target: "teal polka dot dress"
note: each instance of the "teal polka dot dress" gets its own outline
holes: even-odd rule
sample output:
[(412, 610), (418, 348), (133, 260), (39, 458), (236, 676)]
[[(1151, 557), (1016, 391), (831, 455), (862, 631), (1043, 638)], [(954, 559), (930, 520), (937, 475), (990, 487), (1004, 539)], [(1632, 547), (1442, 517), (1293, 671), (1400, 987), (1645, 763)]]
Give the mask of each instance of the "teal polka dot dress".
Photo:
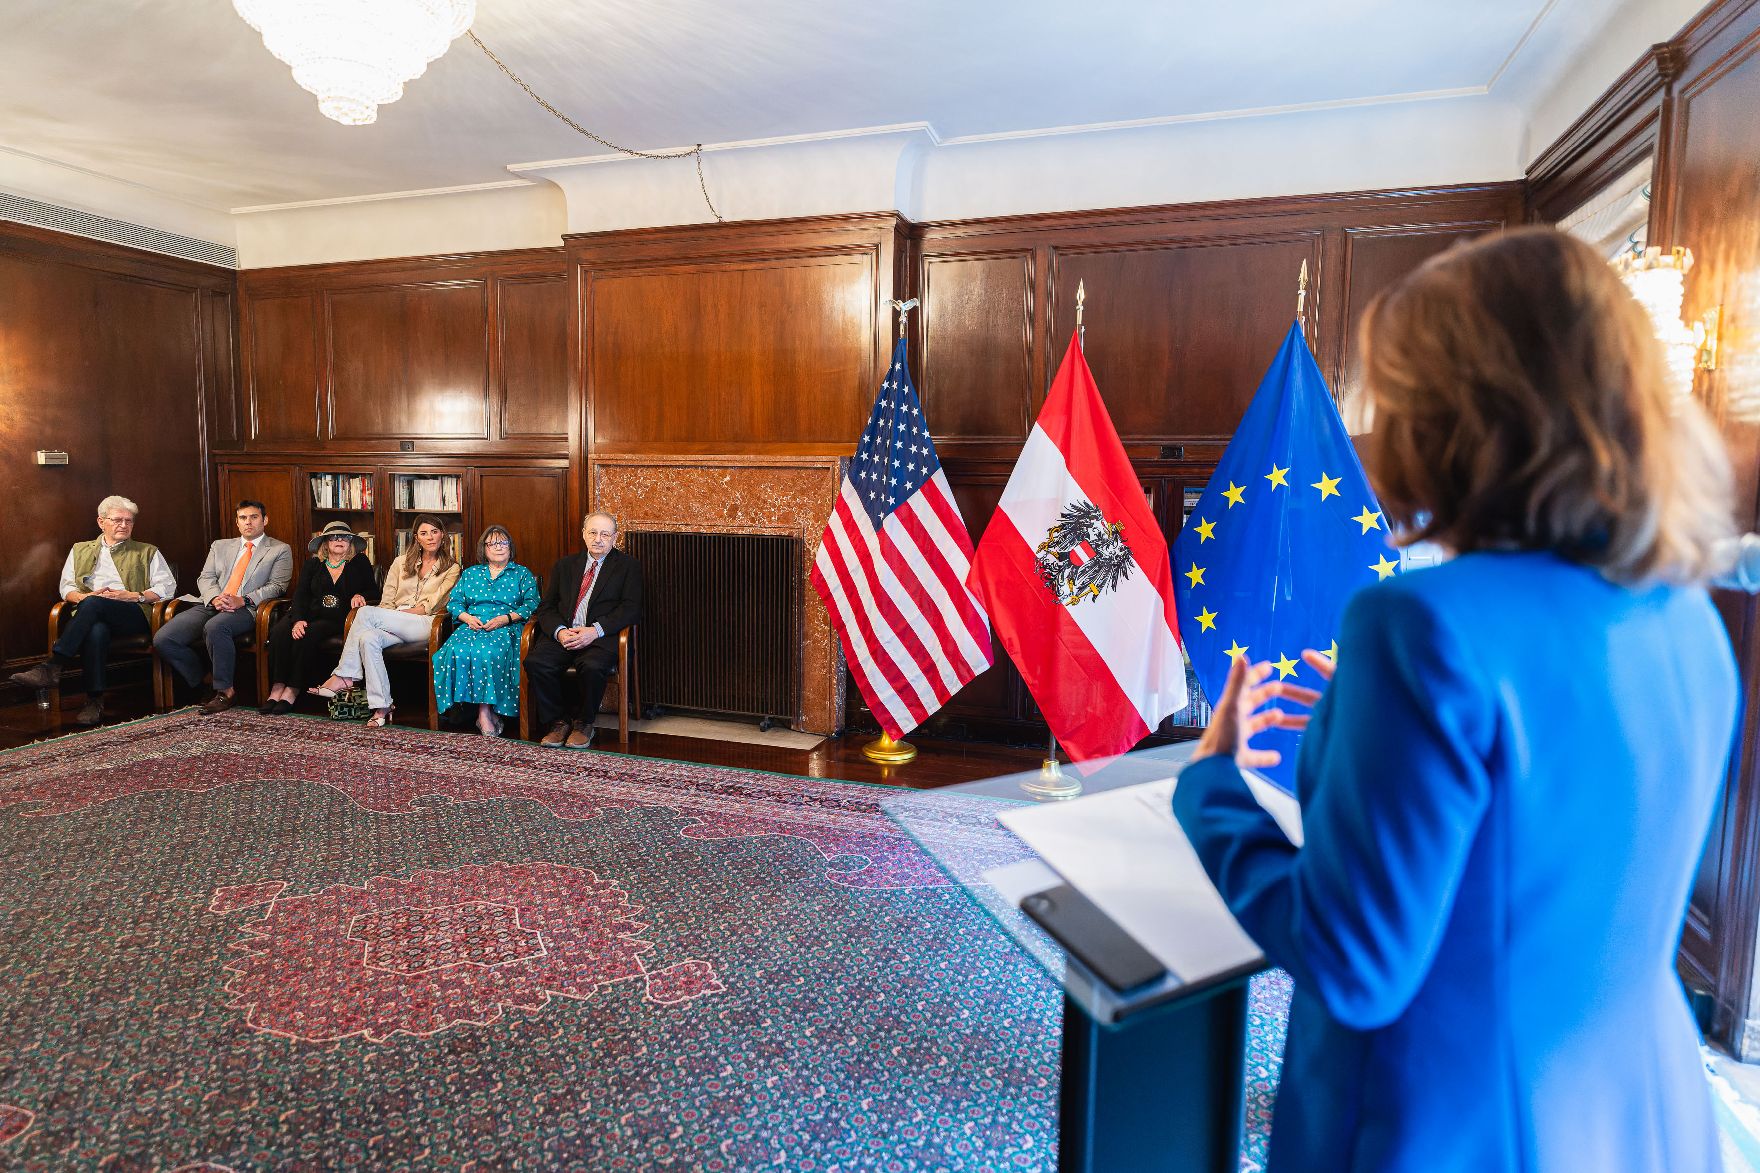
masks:
[[(456, 704), (490, 704), (501, 716), (512, 717), (518, 714), (519, 678), (519, 643), (524, 623), (540, 604), (539, 584), (530, 570), (511, 562), (493, 577), (487, 565), (479, 564), (464, 570), (450, 596), (447, 608), (455, 626), (453, 632), (436, 655), (433, 665), (438, 711), (443, 712)], [(492, 631), (473, 630), (461, 623), (461, 616), (467, 612), (485, 621), (511, 612), (520, 616), (520, 620)]]

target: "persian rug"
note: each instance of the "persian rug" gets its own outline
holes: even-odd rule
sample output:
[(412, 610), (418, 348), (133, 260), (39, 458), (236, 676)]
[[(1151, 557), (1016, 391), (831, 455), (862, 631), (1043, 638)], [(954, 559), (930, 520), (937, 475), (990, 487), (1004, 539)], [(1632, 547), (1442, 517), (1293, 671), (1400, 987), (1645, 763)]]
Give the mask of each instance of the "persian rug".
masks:
[[(0, 753), (0, 1167), (34, 1170), (741, 1169), (1026, 1170), (1055, 1168), (1059, 990), (878, 808), (889, 789), (596, 753), (546, 752), (524, 743), (234, 712), (210, 718), (179, 712)], [(1288, 987), (1271, 974), (1254, 986), (1245, 1169), (1262, 1161)]]

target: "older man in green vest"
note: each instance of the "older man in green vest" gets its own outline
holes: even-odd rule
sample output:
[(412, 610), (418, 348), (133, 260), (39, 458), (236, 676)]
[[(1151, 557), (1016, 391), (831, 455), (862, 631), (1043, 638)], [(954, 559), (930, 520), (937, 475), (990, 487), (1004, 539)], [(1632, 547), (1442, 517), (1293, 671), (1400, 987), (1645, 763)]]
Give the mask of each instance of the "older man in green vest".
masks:
[(132, 538), (139, 506), (123, 496), (107, 496), (98, 507), (99, 538), (73, 545), (61, 574), (61, 596), (78, 609), (52, 648), (53, 656), (37, 667), (11, 675), (11, 682), (36, 690), (57, 686), (63, 667), (81, 664), (87, 701), (75, 720), (82, 725), (95, 725), (102, 721), (106, 660), (110, 642), (115, 636), (144, 635), (150, 630), (148, 615), (153, 604), (175, 592), (175, 578), (157, 547)]

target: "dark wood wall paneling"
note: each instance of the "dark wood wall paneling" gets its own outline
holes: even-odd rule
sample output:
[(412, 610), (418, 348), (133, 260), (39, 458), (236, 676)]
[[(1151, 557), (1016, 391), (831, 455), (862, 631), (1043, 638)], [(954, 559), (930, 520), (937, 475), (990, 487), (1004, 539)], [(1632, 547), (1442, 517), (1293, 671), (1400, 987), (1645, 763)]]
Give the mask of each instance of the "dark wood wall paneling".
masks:
[[(1715, 304), (1724, 305), (1724, 359), (1718, 370), (1701, 377), (1700, 389), (1718, 419), (1734, 463), (1737, 525), (1749, 532), (1760, 528), (1760, 428), (1750, 414), (1730, 410), (1737, 395), (1760, 398), (1760, 364), (1754, 342), (1760, 338), (1760, 210), (1760, 126), (1753, 114), (1760, 106), (1760, 4), (1736, 3), (1711, 8), (1673, 44), (1680, 74), (1673, 78), (1662, 121), (1660, 198), (1653, 207), (1653, 241), (1691, 247), (1697, 259), (1683, 311), (1690, 321)], [(1715, 978), (1717, 1011), (1713, 1029), (1718, 1038), (1751, 1060), (1760, 1050), (1760, 1018), (1753, 995), (1756, 935), (1760, 933), (1760, 624), (1754, 597), (1720, 592), (1717, 601), (1736, 645), (1745, 699), (1741, 747), (1728, 776), (1718, 821), (1694, 890), (1689, 940), (1702, 972)]]
[(459, 476), (464, 506), (456, 521), (469, 557), (481, 528), (495, 522), (512, 531), (522, 560), (542, 574), (563, 550), (574, 528), (565, 517), (571, 493), (571, 455), (579, 450), (578, 399), (571, 390), (571, 318), (576, 296), (562, 247), (497, 253), (252, 270), (239, 276), (240, 379), (222, 390), (215, 415), (232, 424), (216, 441), (220, 507), (242, 495), (260, 495), (277, 511), (286, 503), (285, 537), (303, 541), (331, 511), (313, 510), (309, 477), (320, 472), (371, 476), (377, 510), (350, 523), (375, 532), (380, 560), (396, 545), (392, 479), (399, 474)]
[[(1453, 242), (1524, 219), (1523, 185), (1506, 183), (1431, 190), (1252, 200), (1178, 207), (1056, 214), (922, 225), (914, 232), (923, 301), (918, 387), (956, 498), (975, 539), (992, 515), (1016, 457), (1072, 336), (1077, 285), (1085, 290), (1085, 354), (1158, 518), (1171, 539), (1181, 523), (1184, 489), (1202, 487), (1295, 316), (1299, 270), (1306, 259), (1312, 276), (1303, 326), (1335, 391), (1350, 376), (1356, 325), (1373, 294)], [(929, 723), (932, 731), (1030, 741), (1046, 732), (1028, 693), (998, 646), (996, 667), (975, 680)], [(852, 689), (854, 720), (867, 719)]]
[[(96, 504), (109, 493), (126, 494), (142, 507), (137, 536), (160, 546), (178, 567), (182, 586), (191, 585), (215, 525), (204, 429), (229, 425), (213, 410), (230, 398), (234, 275), (232, 271), (13, 223), (0, 223), (0, 478), (0, 546), (8, 550), (7, 571), (0, 575), (0, 666), (15, 666), (44, 654), (44, 622), (69, 544), (96, 535)], [(36, 449), (66, 449), (70, 465), (50, 468), (33, 463)]]
[[(1760, 105), (1760, 4), (1753, 0), (1718, 0), (1702, 11), (1676, 38), (1653, 47), (1535, 162), (1528, 175), (1531, 205), (1540, 220), (1559, 219), (1648, 156), (1653, 162), (1650, 243), (1691, 248), (1697, 263), (1688, 278), (1684, 314), (1690, 321), (1715, 303), (1724, 306), (1724, 355), (1718, 370), (1700, 375), (1696, 389), (1719, 422), (1735, 469), (1737, 526), (1760, 529), (1760, 428), (1747, 412), (1732, 409), (1738, 397), (1760, 395), (1760, 361), (1753, 357), (1760, 328), (1760, 177), (1760, 125), (1752, 114)], [(1753, 994), (1756, 939), (1760, 931), (1760, 625), (1755, 598), (1732, 592), (1717, 592), (1715, 599), (1735, 645), (1744, 695), (1744, 722), (1689, 901), (1678, 964), (1689, 985), (1713, 994), (1711, 1036), (1749, 1060), (1760, 1052), (1760, 1019)]]
[(572, 299), (562, 248), (245, 271), (239, 277), (242, 375), (235, 414), (241, 425), (224, 446), (248, 454), (323, 452), (329, 454), (431, 453), (568, 455), (568, 320)]
[(867, 416), (892, 344), (892, 312), (885, 303), (905, 287), (909, 224), (893, 213), (579, 235), (566, 245), (581, 284), (582, 342), (578, 380), (586, 413), (586, 441), (593, 453), (836, 453), (849, 451)]

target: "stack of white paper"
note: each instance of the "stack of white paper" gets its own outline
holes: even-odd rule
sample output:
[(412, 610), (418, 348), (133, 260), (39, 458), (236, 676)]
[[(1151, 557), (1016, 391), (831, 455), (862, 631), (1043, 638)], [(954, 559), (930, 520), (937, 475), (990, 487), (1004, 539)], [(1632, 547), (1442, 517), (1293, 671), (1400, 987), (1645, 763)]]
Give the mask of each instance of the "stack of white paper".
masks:
[[(1194, 983), (1263, 959), (1260, 951), (1239, 926), (1206, 875), (1190, 843), (1172, 815), (1170, 801), (1177, 780), (1171, 778), (1092, 795), (1069, 802), (1010, 809), (998, 819), (1026, 843), (1058, 875), (1089, 898), (1181, 980)], [(1301, 844), (1300, 811), (1296, 801), (1263, 779), (1247, 775), (1253, 794), (1296, 846)], [(1015, 903), (1034, 888), (1021, 890), (1023, 875), (987, 877)]]

